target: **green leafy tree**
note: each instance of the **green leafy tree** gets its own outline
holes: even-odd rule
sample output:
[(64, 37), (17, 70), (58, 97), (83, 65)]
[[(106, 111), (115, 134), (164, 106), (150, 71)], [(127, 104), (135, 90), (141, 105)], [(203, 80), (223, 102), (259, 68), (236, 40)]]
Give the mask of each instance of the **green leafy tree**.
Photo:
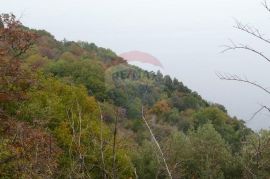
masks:
[(196, 176), (200, 178), (222, 178), (226, 177), (225, 174), (227, 168), (233, 165), (231, 152), (229, 147), (219, 133), (217, 132), (212, 124), (206, 124), (201, 127), (199, 127), (197, 131), (193, 131), (189, 133), (189, 137), (190, 137), (192, 157), (193, 167), (191, 171), (192, 175)]
[(265, 130), (263, 130), (258, 133), (250, 134), (252, 135), (248, 136), (242, 150), (243, 159), (244, 171), (244, 177), (247, 178), (268, 178), (270, 174), (270, 150), (269, 152), (270, 144), (270, 132)]
[(158, 177), (160, 174), (162, 166), (162, 162), (157, 151), (156, 147), (153, 143), (146, 141), (144, 141), (142, 146), (134, 153), (133, 161), (136, 169), (136, 172), (139, 178), (145, 179), (158, 178)]
[(50, 72), (59, 77), (64, 77), (69, 78), (76, 83), (85, 85), (88, 90), (90, 95), (94, 94), (98, 99), (104, 99), (105, 95), (104, 70), (102, 66), (99, 62), (93, 60), (89, 60), (85, 59), (87, 60), (71, 61), (59, 60), (58, 62), (54, 63), (53, 63), (48, 67), (47, 71)]
[(192, 153), (190, 149), (192, 148), (189, 138), (183, 133), (181, 133), (177, 131), (174, 131), (171, 136), (162, 143), (163, 148), (169, 167), (171, 170), (173, 178), (192, 178), (192, 173), (190, 168), (192, 163)]

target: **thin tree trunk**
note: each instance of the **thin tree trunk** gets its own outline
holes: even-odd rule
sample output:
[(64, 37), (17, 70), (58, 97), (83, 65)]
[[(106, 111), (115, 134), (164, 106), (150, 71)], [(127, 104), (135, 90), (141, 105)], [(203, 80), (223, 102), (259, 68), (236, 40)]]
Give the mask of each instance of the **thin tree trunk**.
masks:
[[(103, 131), (102, 127), (103, 123), (103, 116), (100, 103), (97, 101), (96, 100), (99, 109), (100, 115), (100, 151), (101, 155), (102, 169), (103, 170), (102, 173), (102, 178), (105, 179), (107, 178), (105, 164), (104, 156), (103, 147)], [(93, 94), (92, 90), (89, 90), (89, 91), (94, 97), (94, 92)]]
[(148, 123), (147, 122), (147, 121), (144, 116), (144, 110), (142, 105), (142, 118), (146, 125), (156, 145), (160, 153), (162, 158), (168, 174), (169, 178), (172, 179), (172, 176), (167, 164), (166, 160), (160, 146), (153, 133)]
[(114, 131), (113, 146), (113, 179), (116, 179), (117, 178), (116, 173), (116, 140), (117, 132), (118, 116), (118, 110), (116, 110), (116, 115), (115, 122)]
[(103, 123), (103, 116), (100, 104), (97, 100), (98, 108), (99, 106), (100, 116), (100, 149), (102, 164), (103, 171), (102, 173), (103, 179), (104, 179), (108, 178), (106, 176), (105, 170), (106, 171), (104, 158), (103, 147), (103, 131), (102, 127)]

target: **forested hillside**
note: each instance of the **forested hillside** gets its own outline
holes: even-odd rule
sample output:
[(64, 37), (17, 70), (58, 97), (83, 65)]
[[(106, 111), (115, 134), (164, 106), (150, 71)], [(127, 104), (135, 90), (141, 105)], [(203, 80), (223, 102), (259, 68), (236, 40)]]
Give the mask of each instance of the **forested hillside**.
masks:
[[(226, 109), (221, 105), (206, 101), (198, 94), (187, 87), (179, 80), (160, 73), (150, 72), (128, 64), (109, 49), (98, 47), (93, 43), (66, 41), (58, 41), (49, 33), (43, 30), (34, 30), (23, 26), (13, 15), (4, 14), (0, 16), (0, 154), (0, 178), (138, 178), (142, 179), (163, 178), (169, 178), (164, 159), (173, 178), (267, 178), (270, 174), (270, 131), (263, 131), (256, 133), (246, 127), (244, 121), (228, 115)], [(161, 154), (143, 119), (147, 121), (163, 153)]]

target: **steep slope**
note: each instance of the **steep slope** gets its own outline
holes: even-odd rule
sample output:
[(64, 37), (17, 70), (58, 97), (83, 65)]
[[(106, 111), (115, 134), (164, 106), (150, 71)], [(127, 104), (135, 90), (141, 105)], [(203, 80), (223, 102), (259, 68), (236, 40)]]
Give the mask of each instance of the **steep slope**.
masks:
[[(142, 120), (142, 107), (144, 108), (145, 116), (150, 125), (157, 140), (160, 144), (169, 167), (174, 178), (201, 178), (205, 177), (220, 178), (240, 178), (248, 175), (245, 167), (251, 160), (244, 160), (253, 155), (252, 150), (244, 150), (250, 143), (242, 143), (255, 134), (246, 127), (243, 121), (230, 117), (222, 105), (207, 102), (177, 79), (171, 79), (169, 75), (164, 76), (159, 72), (150, 72), (128, 64), (109, 49), (101, 48), (92, 43), (83, 42), (57, 41), (52, 35), (45, 31), (31, 30), (16, 24), (16, 29), (20, 29), (19, 33), (35, 33), (34, 44), (17, 57), (7, 49), (1, 56), (5, 63), (4, 67), (11, 66), (16, 58), (17, 69), (21, 70), (20, 74), (25, 74), (24, 83), (18, 81), (12, 89), (7, 82), (0, 87), (6, 90), (8, 94), (23, 94), (24, 98), (16, 99), (0, 99), (0, 120), (6, 123), (1, 129), (0, 164), (0, 176), (13, 178), (24, 177), (41, 177), (47, 175), (53, 178), (133, 178), (137, 177), (142, 178), (166, 178), (165, 169), (160, 155), (151, 141), (151, 137)], [(18, 78), (7, 72), (1, 75), (1, 80)], [(41, 165), (43, 161), (49, 162), (45, 150), (53, 159), (52, 166)], [(2, 35), (10, 35), (13, 29), (8, 27), (0, 31)], [(21, 135), (28, 131), (27, 139), (34, 139), (28, 144), (21, 141), (27, 140)], [(22, 161), (24, 168), (19, 168), (15, 161)], [(2, 49), (14, 47), (8, 43)], [(11, 20), (6, 23), (16, 23)], [(41, 144), (44, 150), (40, 149)]]

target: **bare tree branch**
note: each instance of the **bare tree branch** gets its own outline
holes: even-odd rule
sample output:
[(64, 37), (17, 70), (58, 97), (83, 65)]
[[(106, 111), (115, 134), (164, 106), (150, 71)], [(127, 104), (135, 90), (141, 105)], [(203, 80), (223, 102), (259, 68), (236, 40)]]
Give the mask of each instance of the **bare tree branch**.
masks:
[[(234, 28), (250, 35), (266, 43), (270, 44), (270, 39), (265, 38), (265, 35), (260, 32), (260, 30), (247, 24), (244, 24), (237, 20), (235, 20), (235, 24)], [(262, 90), (268, 94), (270, 94), (270, 90), (269, 90), (256, 82), (251, 81), (247, 79), (247, 77), (242, 78), (236, 75), (226, 74), (216, 73), (219, 79), (224, 80), (232, 81), (236, 81), (250, 84)], [(226, 48), (221, 52), (223, 53), (232, 50), (236, 50), (241, 49), (249, 51), (257, 55), (258, 55), (264, 59), (268, 62), (270, 62), (270, 58), (267, 57), (264, 53), (257, 50), (247, 45), (244, 45), (240, 43), (236, 44), (231, 40), (230, 39), (231, 45), (228, 45), (222, 46)], [(261, 105), (259, 109), (254, 113), (248, 121), (249, 121), (255, 118), (261, 111), (266, 110), (270, 113), (270, 108), (264, 105)], [(270, 11), (270, 7), (267, 0), (263, 0), (262, 5), (269, 13)], [(256, 177), (250, 170), (248, 170), (252, 175)]]
[(263, 107), (270, 112), (270, 108), (266, 106)]
[(270, 108), (264, 105), (260, 105), (262, 106), (259, 108), (260, 109), (256, 111), (249, 120), (246, 121), (250, 121), (256, 117), (261, 111), (265, 109), (269, 111), (270, 113)]
[(262, 86), (255, 82), (250, 81), (246, 78), (244, 78), (244, 79), (236, 75), (225, 74), (217, 73), (215, 74), (217, 75), (219, 79), (224, 80), (233, 81), (237, 81), (247, 83), (257, 87), (264, 91), (270, 95), (270, 91)]
[(259, 114), (264, 108), (263, 106), (261, 107), (260, 108), (260, 109), (254, 113), (250, 119), (247, 121), (250, 121), (256, 117), (258, 113)]
[(270, 8), (268, 3), (267, 0), (264, 0), (262, 3), (263, 7), (269, 12), (270, 12)]
[[(270, 44), (270, 39), (266, 39), (262, 33), (261, 35), (261, 33), (257, 28), (253, 27), (250, 26), (246, 24), (247, 25), (245, 25), (239, 21), (238, 20), (234, 20), (236, 21), (236, 25), (234, 26), (233, 27), (239, 30), (247, 33), (265, 42)], [(267, 3), (266, 6), (268, 9)]]
[[(247, 45), (239, 44), (237, 44), (230, 40), (231, 44), (232, 45), (223, 45), (225, 46), (222, 46), (226, 48), (222, 51), (220, 52), (222, 53), (232, 50), (242, 49), (253, 52), (254, 53), (260, 56), (269, 62), (270, 62), (270, 58), (269, 58), (261, 52), (260, 52), (257, 50)], [(270, 44), (270, 41), (269, 42)]]

